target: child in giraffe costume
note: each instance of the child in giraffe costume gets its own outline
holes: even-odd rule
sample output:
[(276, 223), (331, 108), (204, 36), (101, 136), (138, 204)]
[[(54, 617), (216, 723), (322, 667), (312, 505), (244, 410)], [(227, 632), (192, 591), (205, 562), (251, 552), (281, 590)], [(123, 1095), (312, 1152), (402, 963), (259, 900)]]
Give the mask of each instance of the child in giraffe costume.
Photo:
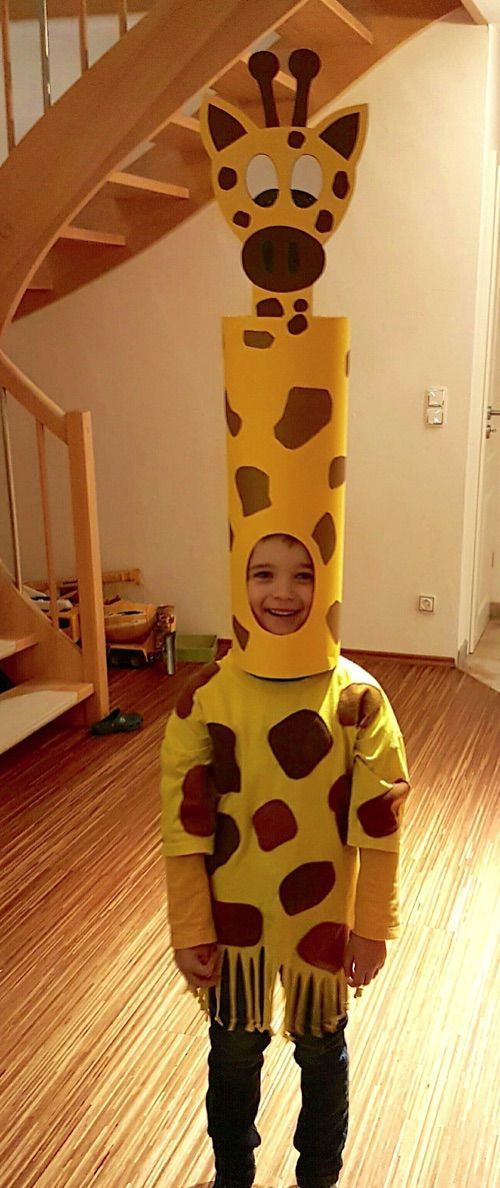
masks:
[(289, 66), (298, 84), (291, 126), (279, 127), (272, 84), (280, 64), (272, 53), (255, 53), (248, 64), (261, 89), (267, 127), (261, 128), (227, 103), (210, 96), (201, 112), (202, 136), (212, 161), (214, 189), (225, 218), (241, 239), (243, 268), (253, 284), (253, 315), (224, 320), (233, 642), (229, 656), (200, 670), (185, 688), (168, 723), (162, 750), (162, 821), (172, 939), (176, 962), (210, 1018), (208, 1129), (214, 1146), (217, 1188), (248, 1188), (254, 1182), (261, 1066), (272, 1031), (274, 986), (280, 978), (285, 998), (284, 1029), (301, 1070), (302, 1106), (294, 1138), (299, 1188), (329, 1188), (338, 1182), (347, 1130), (348, 1104), (346, 1026), (348, 987), (368, 985), (385, 962), (386, 942), (398, 932), (397, 881), (401, 813), (409, 787), (403, 742), (392, 708), (375, 679), (340, 655), (339, 632), (343, 550), (348, 359), (347, 319), (311, 317), (311, 287), (324, 268), (324, 242), (339, 224), (352, 195), (356, 165), (366, 134), (366, 108), (348, 108), (307, 129), (308, 89), (320, 65), (316, 54), (303, 49), (292, 54)]

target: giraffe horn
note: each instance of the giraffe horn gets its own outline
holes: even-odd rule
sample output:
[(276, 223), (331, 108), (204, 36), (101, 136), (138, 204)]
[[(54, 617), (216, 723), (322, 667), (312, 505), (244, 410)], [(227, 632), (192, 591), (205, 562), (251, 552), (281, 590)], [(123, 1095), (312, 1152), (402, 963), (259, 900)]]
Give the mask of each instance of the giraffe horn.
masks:
[(291, 55), (289, 61), (289, 68), (290, 72), (297, 82), (297, 89), (293, 116), (292, 121), (293, 126), (303, 127), (307, 126), (307, 113), (309, 92), (312, 81), (319, 72), (321, 64), (319, 57), (314, 51), (307, 49), (296, 49)]
[(279, 126), (279, 122), (272, 85), (273, 80), (280, 67), (278, 58), (272, 53), (268, 51), (258, 51), (252, 54), (248, 62), (249, 72), (258, 83), (261, 93), (266, 123), (266, 127), (274, 127)]

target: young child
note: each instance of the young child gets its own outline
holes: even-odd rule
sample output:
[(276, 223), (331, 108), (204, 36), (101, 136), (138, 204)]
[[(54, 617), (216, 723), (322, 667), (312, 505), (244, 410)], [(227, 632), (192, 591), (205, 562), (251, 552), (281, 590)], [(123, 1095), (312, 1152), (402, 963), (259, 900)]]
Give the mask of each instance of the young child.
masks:
[[(329, 1188), (338, 1182), (348, 1121), (348, 1061), (345, 1037), (348, 987), (365, 987), (377, 976), (386, 959), (386, 940), (396, 936), (398, 923), (398, 857), (401, 810), (409, 788), (404, 748), (398, 724), (385, 694), (371, 676), (341, 656), (334, 670), (291, 680), (260, 678), (242, 670), (230, 654), (201, 670), (185, 689), (168, 723), (162, 750), (162, 821), (172, 939), (176, 964), (210, 1016), (209, 1084), (206, 1105), (216, 1167), (215, 1188), (249, 1188), (255, 1176), (254, 1150), (261, 1142), (255, 1126), (264, 1052), (270, 1041), (273, 987), (279, 973), (285, 994), (284, 1032), (294, 1043), (294, 1056), (301, 1070), (302, 1106), (293, 1142), (299, 1153), (296, 1172), (299, 1188)], [(301, 631), (314, 603), (315, 572), (311, 556), (299, 539), (274, 533), (257, 541), (246, 569), (250, 609), (259, 626), (276, 636)]]

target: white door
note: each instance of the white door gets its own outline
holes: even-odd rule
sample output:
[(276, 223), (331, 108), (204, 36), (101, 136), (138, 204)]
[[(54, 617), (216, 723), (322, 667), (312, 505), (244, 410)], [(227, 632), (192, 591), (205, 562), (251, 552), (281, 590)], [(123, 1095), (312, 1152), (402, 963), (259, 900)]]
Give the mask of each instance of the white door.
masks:
[(500, 497), (499, 487), (500, 481), (500, 394), (497, 378), (497, 355), (500, 348), (500, 244), (500, 180), (495, 153), (492, 160), (488, 198), (491, 232), (491, 266), (483, 294), (485, 342), (482, 436), (480, 457), (474, 561), (474, 568), (469, 651), (474, 650), (488, 622), (493, 584), (493, 565), (500, 566), (500, 556), (495, 556), (495, 538)]

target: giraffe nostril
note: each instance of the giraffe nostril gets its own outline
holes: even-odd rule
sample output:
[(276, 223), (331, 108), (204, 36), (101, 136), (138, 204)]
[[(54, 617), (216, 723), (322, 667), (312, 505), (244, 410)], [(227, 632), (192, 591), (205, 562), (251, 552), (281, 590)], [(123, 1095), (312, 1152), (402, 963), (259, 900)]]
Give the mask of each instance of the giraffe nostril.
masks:
[(292, 274), (297, 272), (299, 268), (299, 251), (297, 243), (292, 240), (288, 245), (288, 272)]
[(265, 240), (262, 244), (262, 258), (264, 269), (267, 273), (273, 273), (274, 255), (273, 243), (269, 240)]

